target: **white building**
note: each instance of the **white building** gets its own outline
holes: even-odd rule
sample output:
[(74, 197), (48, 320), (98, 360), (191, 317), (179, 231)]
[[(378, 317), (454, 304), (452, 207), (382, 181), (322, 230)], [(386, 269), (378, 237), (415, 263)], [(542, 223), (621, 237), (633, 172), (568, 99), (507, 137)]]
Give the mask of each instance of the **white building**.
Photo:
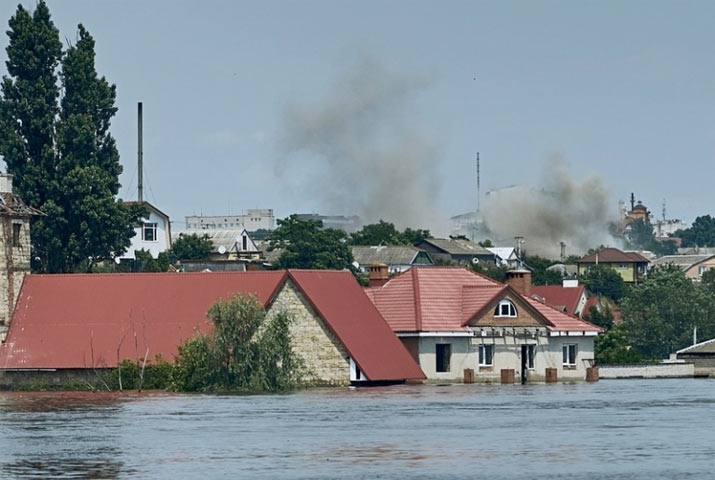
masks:
[(273, 209), (248, 209), (245, 214), (237, 215), (213, 216), (185, 216), (186, 230), (213, 230), (217, 229), (232, 230), (241, 230), (245, 229), (249, 232), (254, 232), (257, 230), (275, 230), (275, 219)]
[[(148, 217), (141, 219), (140, 223), (134, 227), (135, 233), (131, 240), (131, 245), (127, 251), (119, 258), (123, 260), (135, 259), (135, 252), (142, 249), (150, 252), (153, 258), (157, 258), (160, 253), (169, 250), (171, 246), (171, 233), (169, 216), (148, 202), (144, 201), (143, 204), (149, 211)], [(124, 202), (127, 204), (135, 204), (138, 202)]]

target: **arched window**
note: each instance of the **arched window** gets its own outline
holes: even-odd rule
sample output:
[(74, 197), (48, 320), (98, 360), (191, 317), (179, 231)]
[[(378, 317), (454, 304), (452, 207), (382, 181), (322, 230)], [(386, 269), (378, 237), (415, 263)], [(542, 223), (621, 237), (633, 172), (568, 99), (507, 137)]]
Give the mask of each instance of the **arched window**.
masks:
[(496, 317), (516, 317), (517, 315), (516, 309), (514, 305), (511, 301), (507, 300), (500, 301), (495, 310), (494, 315)]

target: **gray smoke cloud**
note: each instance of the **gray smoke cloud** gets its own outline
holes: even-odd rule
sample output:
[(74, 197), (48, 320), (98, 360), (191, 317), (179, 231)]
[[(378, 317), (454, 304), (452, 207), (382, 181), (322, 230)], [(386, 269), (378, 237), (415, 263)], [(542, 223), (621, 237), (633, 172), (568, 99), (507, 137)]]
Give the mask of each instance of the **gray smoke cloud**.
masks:
[(318, 196), (323, 210), (319, 213), (348, 215), (357, 213), (364, 223), (372, 223), (382, 219), (395, 223), (397, 227), (428, 228), (438, 234), (448, 232), (448, 219), (433, 208), (433, 201), (440, 191), (440, 181), (437, 169), (439, 150), (437, 143), (417, 127), (410, 112), (415, 96), (428, 85), (425, 80), (390, 71), (374, 59), (362, 58), (343, 72), (325, 96), (314, 102), (292, 103), (285, 108), (283, 131), (279, 141), (280, 157), (275, 169), (280, 176), (297, 183), (302, 195)]
[(519, 186), (496, 190), (487, 195), (482, 208), (483, 218), (494, 239), (502, 245), (513, 245), (515, 236), (525, 237), (524, 249), (529, 253), (559, 259), (561, 241), (567, 244), (567, 254), (581, 254), (602, 244), (621, 247), (620, 242), (609, 233), (609, 225), (619, 219), (617, 206), (600, 176), (593, 175), (579, 181), (572, 178), (568, 166), (561, 154), (552, 154), (544, 166), (544, 177), (539, 186)]

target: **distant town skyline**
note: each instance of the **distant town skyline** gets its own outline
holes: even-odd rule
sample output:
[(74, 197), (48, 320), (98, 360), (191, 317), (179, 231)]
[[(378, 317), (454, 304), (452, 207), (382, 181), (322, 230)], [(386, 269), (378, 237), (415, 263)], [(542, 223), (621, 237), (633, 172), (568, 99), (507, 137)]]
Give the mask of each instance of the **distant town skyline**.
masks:
[[(579, 3), (560, 1), (524, 2), (303, 2), (235, 2), (47, 0), (63, 42), (74, 42), (77, 23), (82, 23), (96, 39), (97, 71), (117, 86), (119, 111), (112, 124), (123, 166), (121, 197), (136, 200), (137, 102), (144, 102), (145, 198), (167, 213), (180, 231), (186, 216), (235, 214), (251, 208), (273, 208), (278, 219), (293, 213), (362, 214), (380, 215), (368, 198), (379, 194), (382, 205), (408, 195), (404, 208), (415, 205), (411, 196), (423, 195), (425, 216), (451, 217), (477, 208), (475, 154), (480, 151), (482, 191), (514, 184), (543, 185), (546, 161), (554, 155), (564, 159), (576, 184), (593, 175), (600, 175), (615, 213), (620, 199), (627, 203), (632, 191), (659, 219), (664, 198), (669, 216), (691, 222), (697, 215), (714, 214), (715, 194), (708, 181), (715, 143), (714, 106), (715, 64), (712, 60), (714, 4), (705, 1), (682, 3), (654, 1)], [(297, 130), (308, 118), (319, 121), (323, 141), (313, 143), (315, 130)], [(0, 19), (6, 27), (18, 1), (0, 5)], [(2, 35), (0, 58), (4, 66), (7, 35)], [(431, 226), (406, 215), (413, 227)], [(376, 74), (361, 78), (367, 64)], [(365, 122), (363, 106), (374, 108)], [(19, 1), (32, 10), (36, 0)], [(354, 104), (352, 92), (366, 102)], [(342, 115), (352, 114), (345, 129)]]

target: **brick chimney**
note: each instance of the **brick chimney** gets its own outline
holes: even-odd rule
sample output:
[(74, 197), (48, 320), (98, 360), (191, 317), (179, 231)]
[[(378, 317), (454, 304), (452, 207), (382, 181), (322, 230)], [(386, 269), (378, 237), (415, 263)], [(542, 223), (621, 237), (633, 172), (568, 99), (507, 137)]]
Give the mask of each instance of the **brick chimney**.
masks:
[(369, 280), (368, 287), (375, 287), (384, 285), (389, 279), (388, 266), (382, 263), (375, 263), (369, 265), (368, 269), (369, 273)]
[(510, 270), (506, 272), (506, 283), (520, 293), (527, 296), (531, 296), (532, 276), (531, 271), (524, 269), (518, 269), (514, 270)]

